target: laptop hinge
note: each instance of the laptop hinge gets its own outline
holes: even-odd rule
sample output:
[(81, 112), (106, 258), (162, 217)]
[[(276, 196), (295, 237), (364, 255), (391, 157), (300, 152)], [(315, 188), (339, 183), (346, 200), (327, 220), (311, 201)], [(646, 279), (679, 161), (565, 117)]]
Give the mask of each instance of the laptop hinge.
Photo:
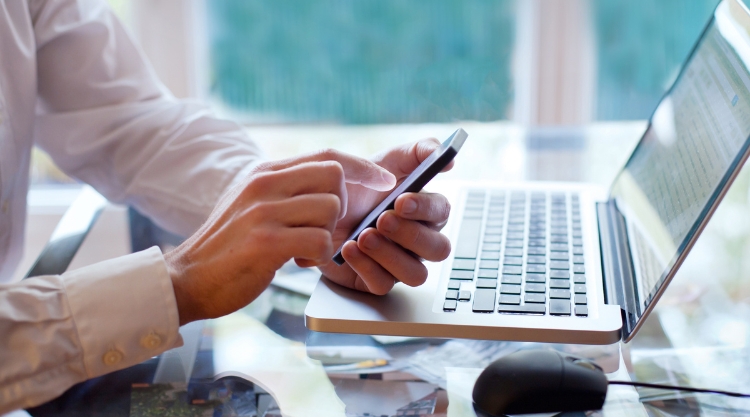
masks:
[(597, 203), (597, 214), (599, 225), (603, 280), (605, 299), (606, 304), (618, 304), (621, 308), (623, 316), (622, 338), (625, 339), (632, 331), (641, 313), (636, 289), (637, 287), (630, 248), (628, 241), (625, 219), (618, 209), (613, 199), (603, 203)]

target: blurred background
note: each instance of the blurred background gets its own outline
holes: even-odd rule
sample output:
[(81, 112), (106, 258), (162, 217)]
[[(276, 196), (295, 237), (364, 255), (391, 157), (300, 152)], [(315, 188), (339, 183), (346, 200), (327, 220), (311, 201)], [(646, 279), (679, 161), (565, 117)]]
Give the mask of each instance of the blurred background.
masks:
[[(718, 0), (523, 0), (446, 0), (441, 2), (386, 0), (323, 0), (312, 3), (304, 0), (261, 1), (255, 0), (107, 0), (139, 41), (157, 72), (176, 96), (210, 100), (221, 114), (251, 124), (335, 124), (356, 125), (474, 121), (511, 121), (525, 126), (580, 125), (595, 121), (646, 120), (675, 75), (711, 14)], [(38, 151), (32, 180), (34, 184), (69, 181)]]

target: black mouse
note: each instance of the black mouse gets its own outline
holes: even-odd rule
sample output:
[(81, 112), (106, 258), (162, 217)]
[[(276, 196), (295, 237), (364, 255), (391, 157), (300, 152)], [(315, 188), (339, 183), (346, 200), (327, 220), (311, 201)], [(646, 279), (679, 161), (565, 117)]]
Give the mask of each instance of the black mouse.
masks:
[(513, 353), (491, 363), (478, 377), (473, 390), (473, 400), (476, 408), (489, 415), (500, 416), (507, 414), (522, 414), (597, 410), (602, 408), (607, 392), (608, 382), (601, 368), (591, 361), (549, 350), (527, 350)]

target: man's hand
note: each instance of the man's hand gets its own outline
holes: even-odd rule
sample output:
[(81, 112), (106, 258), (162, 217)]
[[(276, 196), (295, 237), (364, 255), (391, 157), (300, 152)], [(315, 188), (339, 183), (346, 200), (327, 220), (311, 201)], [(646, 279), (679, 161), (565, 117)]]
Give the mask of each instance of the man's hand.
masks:
[[(398, 280), (410, 286), (420, 286), (427, 279), (427, 270), (420, 260), (441, 261), (447, 258), (450, 252), (450, 242), (440, 231), (447, 221), (450, 210), (450, 206), (446, 198), (439, 194), (421, 193), (405, 193), (397, 198), (394, 209), (384, 212), (377, 221), (376, 229), (370, 228), (362, 232), (357, 242), (351, 241), (346, 243), (341, 251), (346, 263), (340, 267), (331, 261), (319, 268), (327, 277), (344, 286), (378, 294), (386, 294)], [(337, 248), (359, 223), (388, 193), (374, 190), (357, 184), (347, 184), (349, 198), (346, 216), (337, 223), (333, 236), (333, 244)], [(428, 139), (409, 145), (395, 148), (374, 158), (374, 162), (390, 171), (400, 182), (441, 144), (435, 139)], [(452, 168), (452, 161), (445, 170)]]
[(369, 189), (374, 195), (393, 188), (397, 180), (391, 173), (372, 162), (333, 151), (325, 151), (314, 154), (260, 165), (243, 183), (239, 184), (223, 196), (207, 220), (196, 233), (165, 257), (175, 293), (181, 325), (195, 320), (222, 316), (243, 307), (258, 296), (269, 284), (277, 270), (292, 257), (301, 266), (323, 265), (329, 262), (336, 247), (332, 237), (336, 223), (349, 207), (360, 208), (359, 203), (349, 201), (347, 186), (357, 191), (356, 199)]

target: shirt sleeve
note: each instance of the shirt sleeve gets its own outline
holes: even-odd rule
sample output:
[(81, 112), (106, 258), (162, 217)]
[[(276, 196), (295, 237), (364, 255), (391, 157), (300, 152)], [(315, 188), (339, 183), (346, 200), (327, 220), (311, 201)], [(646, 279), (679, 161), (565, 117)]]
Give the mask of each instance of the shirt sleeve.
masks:
[(30, 13), (35, 31), (39, 97), (34, 139), (66, 173), (93, 186), (111, 201), (134, 206), (167, 230), (185, 236), (192, 234), (208, 216), (225, 189), (259, 162), (260, 150), (237, 123), (217, 118), (201, 103), (175, 99), (159, 81), (140, 50), (103, 0), (61, 0), (32, 2)]
[(106, 261), (57, 276), (45, 276), (28, 279), (14, 284), (0, 285), (0, 333), (3, 337), (3, 347), (0, 351), (0, 414), (16, 409), (34, 406), (56, 397), (76, 383), (139, 363), (168, 349), (183, 344), (178, 332), (179, 321), (173, 289), (162, 254), (157, 247), (145, 251)]

